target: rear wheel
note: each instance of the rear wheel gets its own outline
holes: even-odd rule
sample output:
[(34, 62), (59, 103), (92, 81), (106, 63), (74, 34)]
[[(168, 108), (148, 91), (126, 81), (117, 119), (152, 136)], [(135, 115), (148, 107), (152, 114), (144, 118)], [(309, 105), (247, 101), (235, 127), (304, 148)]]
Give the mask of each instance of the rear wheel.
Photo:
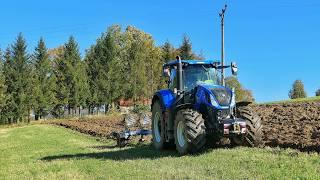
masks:
[(153, 104), (152, 109), (152, 135), (153, 137), (152, 140), (154, 148), (160, 150), (164, 148), (165, 146), (164, 126), (163, 115), (160, 103), (158, 102), (160, 101), (157, 101)]
[(181, 110), (177, 112), (174, 129), (174, 133), (176, 148), (179, 153), (182, 154), (192, 153), (200, 151), (204, 146), (206, 142), (205, 126), (204, 121), (201, 114), (191, 109), (187, 109), (185, 110)]
[(244, 119), (246, 122), (247, 130), (247, 134), (246, 134), (242, 136), (233, 137), (231, 140), (233, 145), (242, 145), (254, 147), (262, 146), (263, 144), (263, 136), (261, 118), (248, 106), (241, 106), (236, 109), (237, 117)]

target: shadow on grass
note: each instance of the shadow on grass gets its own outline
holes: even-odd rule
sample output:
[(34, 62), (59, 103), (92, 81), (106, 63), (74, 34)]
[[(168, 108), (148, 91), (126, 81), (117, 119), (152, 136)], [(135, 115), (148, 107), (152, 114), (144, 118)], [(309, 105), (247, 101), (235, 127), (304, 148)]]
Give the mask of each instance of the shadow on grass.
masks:
[[(120, 161), (128, 160), (143, 159), (154, 159), (166, 157), (178, 157), (178, 155), (175, 151), (171, 150), (163, 151), (156, 151), (152, 146), (148, 145), (139, 145), (133, 147), (120, 149), (112, 151), (98, 152), (88, 153), (70, 154), (62, 155), (48, 156), (41, 158), (41, 160), (46, 161), (60, 160), (81, 159), (102, 159)], [(110, 147), (105, 147), (107, 149)]]

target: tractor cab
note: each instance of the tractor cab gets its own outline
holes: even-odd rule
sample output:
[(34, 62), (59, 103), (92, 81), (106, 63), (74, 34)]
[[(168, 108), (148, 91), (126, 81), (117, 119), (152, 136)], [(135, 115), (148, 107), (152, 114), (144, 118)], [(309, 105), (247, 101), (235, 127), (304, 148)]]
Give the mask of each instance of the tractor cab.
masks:
[[(183, 66), (183, 71), (182, 75), (183, 83), (183, 90), (187, 92), (195, 88), (197, 85), (204, 84), (219, 85), (220, 83), (220, 76), (215, 64), (217, 63), (210, 60), (201, 61), (197, 60), (184, 60), (183, 62), (182, 60)], [(178, 88), (177, 85), (177, 63), (179, 62), (173, 61), (169, 63), (164, 65), (164, 71), (165, 76), (169, 77), (169, 88), (173, 90)]]

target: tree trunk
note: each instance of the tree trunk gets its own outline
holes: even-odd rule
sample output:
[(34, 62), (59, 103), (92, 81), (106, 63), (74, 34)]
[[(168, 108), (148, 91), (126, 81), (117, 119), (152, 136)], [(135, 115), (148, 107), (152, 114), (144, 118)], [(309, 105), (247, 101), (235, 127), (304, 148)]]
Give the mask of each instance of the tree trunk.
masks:
[(108, 108), (109, 105), (107, 104), (105, 104), (105, 111), (104, 109), (105, 113), (106, 114), (107, 114)]
[(71, 109), (69, 104), (68, 107), (68, 115), (70, 115), (71, 111), (70, 113)]

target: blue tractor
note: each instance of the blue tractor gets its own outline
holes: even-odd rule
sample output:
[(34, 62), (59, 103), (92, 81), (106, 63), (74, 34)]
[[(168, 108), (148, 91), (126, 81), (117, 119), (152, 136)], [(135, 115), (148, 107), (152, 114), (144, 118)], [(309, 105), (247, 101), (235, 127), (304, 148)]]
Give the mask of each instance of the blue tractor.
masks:
[(258, 146), (262, 144), (262, 127), (261, 120), (250, 107), (248, 102), (244, 102), (236, 103), (234, 90), (232, 90), (227, 87), (221, 85), (221, 80), (218, 72), (223, 68), (231, 68), (233, 75), (236, 75), (237, 67), (235, 63), (231, 63), (231, 66), (220, 66), (220, 64), (211, 60), (182, 60), (178, 56), (176, 60), (172, 61), (163, 65), (163, 73), (167, 78), (168, 89), (160, 90), (154, 94), (152, 101), (152, 141), (155, 148), (160, 150), (175, 144), (177, 151), (181, 154), (192, 153), (197, 152), (207, 145), (214, 145), (222, 139), (229, 138), (232, 145), (239, 145)]

